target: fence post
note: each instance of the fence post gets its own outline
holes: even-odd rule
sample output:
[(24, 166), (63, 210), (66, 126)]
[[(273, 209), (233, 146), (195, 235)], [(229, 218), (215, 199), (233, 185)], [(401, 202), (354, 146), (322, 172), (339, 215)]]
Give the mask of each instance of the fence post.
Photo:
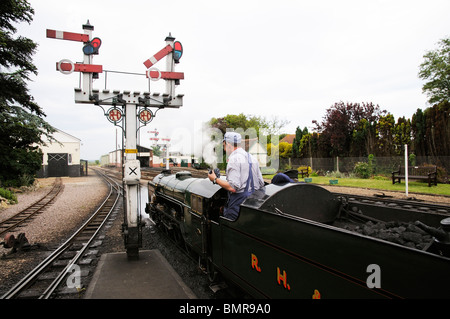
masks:
[(406, 193), (406, 197), (408, 197), (408, 147), (406, 143), (405, 146), (405, 181)]

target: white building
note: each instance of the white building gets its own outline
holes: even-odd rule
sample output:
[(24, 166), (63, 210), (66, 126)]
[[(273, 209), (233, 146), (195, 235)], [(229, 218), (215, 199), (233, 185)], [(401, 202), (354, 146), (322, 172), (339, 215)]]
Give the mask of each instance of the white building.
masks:
[[(107, 154), (102, 156), (101, 161), (101, 166), (109, 166), (122, 167), (123, 158), (124, 154), (122, 149), (118, 149), (113, 151), (112, 151)], [(137, 158), (140, 162), (141, 167), (148, 167), (151, 160), (152, 154), (151, 149), (138, 145), (137, 146), (138, 153), (137, 154)]]
[(247, 139), (243, 141), (245, 150), (252, 155), (257, 159), (260, 167), (266, 167), (267, 165), (267, 152), (266, 147), (265, 147), (259, 143), (259, 141), (255, 138), (253, 139)]
[(37, 176), (40, 177), (53, 177), (68, 176), (73, 177), (81, 175), (80, 152), (81, 140), (58, 129), (53, 135), (57, 142), (50, 142), (44, 138), (45, 145), (41, 145), (40, 148), (43, 153), (43, 161), (41, 170), (38, 171)]
[[(159, 156), (154, 155), (152, 150), (148, 148), (138, 145), (137, 148), (138, 150), (137, 157), (140, 161), (141, 167), (166, 167), (166, 157), (164, 153)], [(177, 152), (169, 152), (169, 165), (170, 167), (174, 166), (189, 167), (193, 166), (194, 163), (198, 163), (198, 159), (190, 155), (184, 155)], [(123, 149), (119, 149), (110, 152), (106, 154), (101, 157), (101, 165), (113, 167), (113, 166), (120, 167), (122, 166)]]

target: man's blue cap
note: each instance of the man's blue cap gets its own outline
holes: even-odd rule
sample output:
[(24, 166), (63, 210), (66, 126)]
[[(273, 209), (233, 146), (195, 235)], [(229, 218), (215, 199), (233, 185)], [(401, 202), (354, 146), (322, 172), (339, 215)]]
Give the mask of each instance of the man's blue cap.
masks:
[(224, 136), (224, 137), (223, 141), (234, 144), (240, 144), (241, 142), (241, 136), (239, 133), (233, 132), (226, 132)]
[(275, 175), (271, 181), (272, 184), (276, 184), (279, 185), (287, 183), (292, 183), (295, 181), (290, 178), (290, 177), (283, 173), (279, 173)]

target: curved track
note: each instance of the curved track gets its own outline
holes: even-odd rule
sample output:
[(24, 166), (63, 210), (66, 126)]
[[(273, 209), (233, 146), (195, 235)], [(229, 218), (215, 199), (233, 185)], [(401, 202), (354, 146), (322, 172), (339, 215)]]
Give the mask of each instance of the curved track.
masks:
[(64, 186), (60, 177), (56, 178), (51, 190), (47, 194), (37, 201), (23, 210), (11, 217), (5, 220), (0, 223), (0, 235), (2, 235), (21, 225), (37, 215), (38, 214), (43, 212), (47, 207), (53, 203), (55, 199), (62, 190)]
[(109, 186), (109, 193), (106, 198), (100, 206), (84, 224), (67, 240), (5, 294), (0, 299), (15, 299), (33, 298), (46, 299), (50, 298), (57, 288), (62, 284), (71, 285), (71, 288), (78, 288), (76, 279), (80, 274), (77, 264), (86, 253), (92, 243), (114, 209), (121, 197), (122, 190), (120, 185), (112, 179), (100, 172), (96, 171), (96, 173), (103, 177), (106, 182)]

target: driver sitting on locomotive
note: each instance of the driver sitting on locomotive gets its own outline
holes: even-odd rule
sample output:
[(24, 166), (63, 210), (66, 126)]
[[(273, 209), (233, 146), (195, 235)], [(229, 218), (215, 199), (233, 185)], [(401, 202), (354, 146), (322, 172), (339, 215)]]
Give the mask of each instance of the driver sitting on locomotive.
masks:
[(260, 188), (264, 187), (264, 183), (258, 161), (250, 154), (240, 147), (241, 141), (241, 134), (234, 132), (226, 132), (223, 141), (223, 146), (227, 156), (226, 180), (220, 179), (212, 172), (208, 174), (208, 178), (215, 184), (217, 184), (228, 191), (228, 201), (223, 213), (224, 217), (234, 220), (236, 220), (239, 214), (239, 206), (249, 195)]

